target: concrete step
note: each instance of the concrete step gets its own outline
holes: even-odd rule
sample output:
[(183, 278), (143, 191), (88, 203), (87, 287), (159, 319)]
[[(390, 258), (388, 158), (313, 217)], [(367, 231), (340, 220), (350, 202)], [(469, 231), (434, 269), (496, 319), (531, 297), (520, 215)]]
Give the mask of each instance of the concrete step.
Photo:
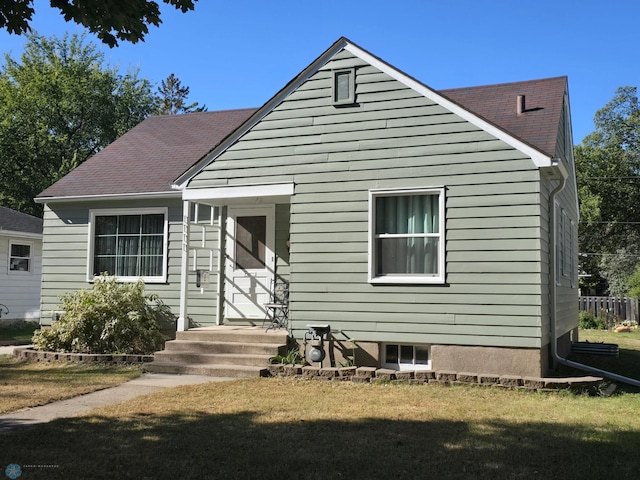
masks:
[(211, 342), (230, 342), (253, 343), (286, 344), (288, 335), (287, 330), (281, 329), (276, 330), (250, 329), (232, 329), (215, 328), (211, 329), (194, 329), (183, 332), (176, 332), (176, 340), (198, 341)]
[(264, 367), (233, 365), (192, 364), (188, 363), (160, 362), (155, 361), (150, 363), (145, 364), (143, 368), (145, 372), (160, 373), (204, 375), (215, 377), (238, 378), (249, 378), (265, 376), (268, 374), (268, 369)]
[(246, 354), (267, 355), (274, 356), (278, 354), (286, 354), (286, 346), (282, 344), (272, 343), (246, 343), (232, 342), (210, 341), (173, 340), (165, 343), (165, 351), (170, 352), (215, 353), (227, 353)]
[(213, 354), (201, 353), (181, 352), (165, 351), (154, 353), (154, 361), (165, 362), (205, 364), (256, 366), (261, 366), (266, 367), (269, 363), (270, 358), (275, 355), (236, 354)]

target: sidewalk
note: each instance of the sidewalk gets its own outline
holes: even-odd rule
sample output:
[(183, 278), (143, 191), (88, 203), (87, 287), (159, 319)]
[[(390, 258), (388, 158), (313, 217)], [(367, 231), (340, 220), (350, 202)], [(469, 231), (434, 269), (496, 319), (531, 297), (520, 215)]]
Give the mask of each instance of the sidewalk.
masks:
[[(144, 373), (139, 377), (120, 385), (65, 400), (55, 402), (45, 405), (5, 414), (0, 416), (0, 435), (17, 428), (45, 423), (58, 418), (65, 418), (80, 415), (98, 407), (116, 404), (137, 396), (149, 394), (167, 388), (212, 382), (228, 381), (233, 379), (196, 375), (183, 375)], [(0, 354), (12, 355), (13, 347), (0, 347)]]

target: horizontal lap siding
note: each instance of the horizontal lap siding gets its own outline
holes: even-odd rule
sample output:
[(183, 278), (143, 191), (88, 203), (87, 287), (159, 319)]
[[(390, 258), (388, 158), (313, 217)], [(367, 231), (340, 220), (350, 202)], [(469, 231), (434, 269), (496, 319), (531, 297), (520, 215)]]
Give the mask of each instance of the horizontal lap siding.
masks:
[[(182, 203), (178, 199), (160, 205), (155, 201), (97, 202), (88, 208), (86, 204), (80, 207), (76, 204), (62, 204), (48, 205), (45, 209), (44, 218), (43, 267), (43, 277), (41, 303), (42, 323), (50, 324), (52, 311), (59, 310), (60, 296), (71, 291), (91, 288), (92, 284), (86, 280), (89, 233), (88, 229), (89, 209), (138, 208), (165, 206), (169, 207), (169, 242), (167, 272), (167, 282), (162, 284), (146, 284), (146, 294), (157, 294), (164, 303), (169, 306), (175, 315), (179, 314), (182, 228)], [(201, 296), (195, 286), (196, 282), (195, 273), (189, 272), (190, 298), (193, 309), (189, 313), (197, 323), (204, 323), (200, 312), (215, 316), (215, 301), (210, 296)], [(212, 275), (211, 289), (215, 289), (215, 275)]]
[[(546, 244), (539, 239), (540, 219), (539, 175), (530, 159), (373, 68), (344, 57), (340, 64), (355, 62), (357, 68), (357, 107), (335, 108), (330, 103), (331, 62), (310, 79), (192, 181), (191, 187), (294, 181), (296, 194), (291, 198), (291, 312), (293, 327), (300, 334), (308, 323), (328, 323), (358, 340), (530, 347), (540, 346), (542, 313), (541, 262), (547, 259)], [(446, 186), (447, 285), (372, 285), (367, 282), (368, 230), (368, 190), (374, 188), (423, 187)]]
[[(42, 247), (42, 240), (38, 238), (31, 238), (0, 235), (0, 303), (8, 308), (8, 314), (2, 310), (2, 320), (8, 319), (27, 320), (38, 320), (40, 316), (39, 307), (42, 261), (41, 255)], [(30, 272), (9, 272), (10, 243), (31, 245)]]

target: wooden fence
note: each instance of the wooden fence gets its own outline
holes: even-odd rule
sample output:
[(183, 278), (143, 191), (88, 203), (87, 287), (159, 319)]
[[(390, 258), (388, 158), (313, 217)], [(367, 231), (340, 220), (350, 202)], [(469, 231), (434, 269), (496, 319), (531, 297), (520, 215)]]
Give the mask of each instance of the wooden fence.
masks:
[(638, 322), (640, 310), (639, 305), (639, 300), (634, 298), (624, 297), (619, 298), (613, 297), (591, 296), (579, 296), (579, 311), (590, 311), (598, 317), (616, 316), (618, 321), (630, 320)]

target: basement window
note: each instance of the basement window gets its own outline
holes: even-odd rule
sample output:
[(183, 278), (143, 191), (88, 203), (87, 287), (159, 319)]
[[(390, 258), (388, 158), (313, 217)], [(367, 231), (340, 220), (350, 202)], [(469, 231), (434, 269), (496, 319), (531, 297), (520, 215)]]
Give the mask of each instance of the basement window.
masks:
[(384, 355), (383, 363), (384, 367), (397, 370), (427, 370), (431, 369), (430, 351), (430, 346), (426, 345), (387, 344), (384, 346)]
[(333, 70), (332, 101), (333, 105), (351, 105), (355, 104), (355, 71), (354, 67), (349, 69)]

